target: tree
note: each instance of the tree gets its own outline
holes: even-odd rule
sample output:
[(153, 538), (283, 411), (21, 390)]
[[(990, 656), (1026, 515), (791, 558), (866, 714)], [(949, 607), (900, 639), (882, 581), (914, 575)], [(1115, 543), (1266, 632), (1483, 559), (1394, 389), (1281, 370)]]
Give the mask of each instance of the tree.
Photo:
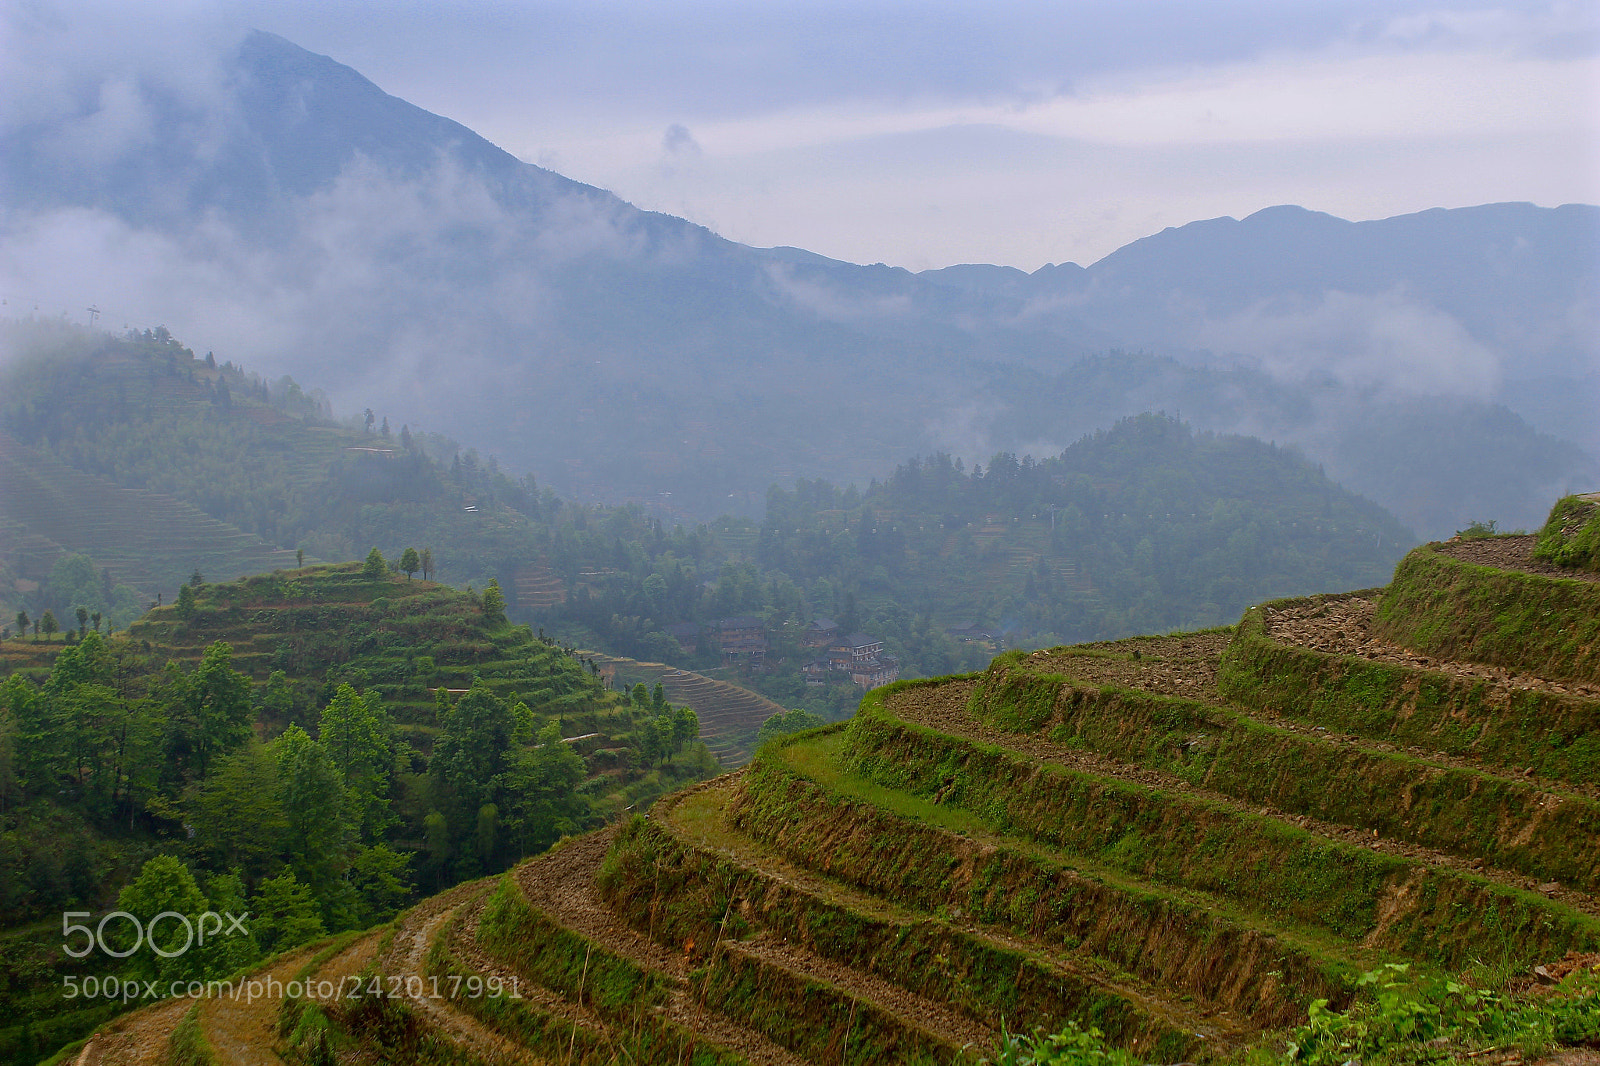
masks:
[(73, 609), (79, 625), (79, 634), (80, 638), (86, 635), (88, 626), (89, 614), (87, 607), (80, 605)]
[(185, 676), (178, 664), (170, 664), (156, 695), (167, 712), (167, 757), (164, 769), (171, 775), (177, 788), (205, 779), (212, 761), (241, 745), (249, 738), (252, 715), (249, 679), (231, 668), (231, 646), (219, 640), (208, 647), (195, 671)]
[[(120, 891), (117, 908), (134, 916), (144, 929), (144, 941), (127, 961), (128, 970), (138, 977), (166, 983), (177, 980), (185, 981), (202, 976), (201, 955), (189, 941), (202, 914), (210, 909), (191, 872), (179, 859), (167, 854), (147, 860), (135, 881)], [(114, 938), (122, 951), (134, 945), (133, 927), (125, 918), (107, 925), (108, 940)], [(157, 922), (152, 920), (167, 911), (188, 919), (188, 923), (169, 917)]]
[(43, 631), (47, 640), (58, 630), (58, 624), (51, 610), (46, 609), (43, 614), (39, 624)]
[(198, 589), (204, 585), (204, 578), (202, 572), (197, 567), (192, 573), (189, 579), (188, 584), (194, 588)]
[(264, 953), (279, 952), (325, 935), (325, 927), (318, 912), (311, 886), (297, 881), (293, 873), (286, 871), (278, 877), (263, 881), (251, 901), (252, 914), (251, 930)]
[(420, 554), (420, 564), (422, 575), (424, 580), (431, 580), (434, 573), (434, 559), (431, 548), (425, 547)]
[(297, 568), (302, 568), (304, 565), (304, 548), (296, 549)]
[(504, 620), (505, 600), (496, 579), (491, 578), (484, 590), (482, 597), (482, 608), (484, 616), (491, 621)]
[(16, 617), (19, 638), (25, 637), (27, 629), (32, 623), (30, 618), (26, 610), (19, 610)]
[(378, 548), (373, 547), (366, 556), (362, 570), (363, 577), (369, 580), (382, 580), (387, 574), (387, 563)]
[(187, 620), (191, 618), (195, 610), (196, 600), (193, 586), (187, 584), (180, 587), (176, 608), (179, 617)]
[(392, 820), (388, 814), (389, 773), (393, 759), (391, 722), (376, 693), (358, 694), (350, 684), (341, 684), (320, 717), (319, 741), (343, 775), (350, 811), (364, 841), (375, 842)]
[(94, 611), (89, 616), (95, 632), (99, 633), (102, 620), (102, 613), (99, 611)]
[(350, 894), (342, 879), (351, 857), (353, 829), (343, 777), (324, 747), (297, 725), (291, 725), (273, 744), (279, 772), (281, 801), (288, 821), (283, 852), (296, 876), (310, 886), (330, 927), (340, 929), (353, 920)]
[(247, 747), (218, 759), (212, 773), (198, 789), (188, 794), (183, 807), (196, 831), (195, 843), (214, 869), (236, 869), (254, 884), (278, 866), (289, 822), (280, 797), (277, 759), (269, 747), (253, 739)]
[(406, 547), (400, 562), (400, 568), (410, 580), (420, 567), (420, 556), (414, 547)]
[(388, 921), (411, 899), (413, 888), (408, 879), (410, 860), (409, 855), (395, 852), (386, 845), (381, 844), (361, 849), (351, 866), (350, 879), (358, 898), (358, 927), (369, 927)]

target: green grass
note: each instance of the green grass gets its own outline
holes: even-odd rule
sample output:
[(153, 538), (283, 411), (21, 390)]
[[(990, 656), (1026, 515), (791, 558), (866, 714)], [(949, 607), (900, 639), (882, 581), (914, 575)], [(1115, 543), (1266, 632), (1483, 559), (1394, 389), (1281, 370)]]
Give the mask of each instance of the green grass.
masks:
[(1515, 771), (1530, 769), (1541, 776), (1574, 782), (1600, 780), (1600, 701), (1557, 693), (1523, 689), (1494, 689), (1486, 680), (1295, 647), (1274, 640), (1266, 633), (1265, 610), (1308, 603), (1304, 599), (1280, 601), (1247, 611), (1220, 662), (1218, 688), (1224, 698), (1247, 709), (1270, 710), (1290, 718), (1363, 737), (1481, 760), (1485, 765)]
[(1547, 678), (1600, 681), (1600, 582), (1545, 576), (1469, 564), (1423, 545), (1405, 556), (1378, 604), (1373, 627), (1374, 634), (1431, 656), (1493, 664)]

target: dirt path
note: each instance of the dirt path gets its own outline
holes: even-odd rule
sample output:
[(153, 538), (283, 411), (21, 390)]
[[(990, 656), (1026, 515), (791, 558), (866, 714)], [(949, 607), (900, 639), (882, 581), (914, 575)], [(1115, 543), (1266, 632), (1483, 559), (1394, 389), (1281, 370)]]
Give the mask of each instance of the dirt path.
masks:
[[(1248, 805), (1225, 793), (1196, 787), (1169, 773), (1135, 763), (1126, 763), (1095, 752), (1055, 743), (1037, 733), (1015, 733), (996, 729), (972, 715), (967, 706), (974, 681), (959, 681), (938, 686), (908, 689), (890, 696), (889, 709), (901, 719), (942, 732), (1088, 773), (1131, 781), (1174, 795), (1195, 797), (1247, 814), (1265, 814), (1321, 836), (1373, 851), (1484, 877), (1507, 887), (1539, 892), (1541, 880), (1489, 866), (1478, 859), (1456, 855), (1407, 841), (1372, 835), (1372, 831), (1289, 812), (1269, 806)], [(1600, 916), (1600, 901), (1591, 895), (1565, 887), (1547, 893), (1564, 903), (1593, 916)], [(1379, 745), (1318, 733), (1315, 738), (1322, 743), (1349, 743), (1377, 750)]]
[(1441, 553), (1471, 564), (1521, 571), (1551, 577), (1600, 582), (1600, 573), (1556, 566), (1533, 558), (1532, 553), (1537, 540), (1535, 534), (1526, 535), (1454, 540), (1437, 545), (1435, 549)]
[(666, 1017), (712, 1042), (740, 1055), (756, 1066), (806, 1066), (805, 1062), (758, 1031), (706, 1008), (692, 997), (687, 986), (687, 957), (655, 942), (621, 921), (601, 899), (594, 878), (616, 832), (613, 826), (574, 840), (558, 851), (531, 860), (516, 869), (517, 882), (530, 903), (567, 928), (597, 942), (638, 965), (668, 975), (680, 985), (666, 1004)]
[[(1102, 642), (1063, 652), (1037, 651), (1027, 658), (1029, 668), (1058, 672), (1089, 684), (1114, 685), (1162, 695), (1190, 698), (1223, 707), (1279, 729), (1333, 743), (1351, 744), (1372, 752), (1409, 755), (1439, 766), (1476, 773), (1495, 772), (1476, 760), (1418, 746), (1404, 746), (1377, 738), (1340, 734), (1259, 708), (1245, 712), (1224, 700), (1215, 686), (1220, 658), (1232, 636), (1228, 632)], [(1462, 676), (1501, 678), (1507, 687), (1541, 687), (1553, 692), (1568, 688), (1578, 695), (1591, 686), (1523, 677), (1497, 667), (1442, 663), (1369, 636), (1367, 630), (1376, 601), (1360, 593), (1326, 598), (1319, 603), (1271, 614), (1267, 629), (1275, 639), (1335, 654), (1349, 654), (1372, 658), (1391, 655), (1390, 661), (1448, 672), (1458, 665)], [(1600, 800), (1600, 782), (1544, 779), (1523, 773), (1520, 778), (1547, 791), (1572, 793)], [(1500, 771), (1500, 776), (1515, 777), (1512, 771)], [(1140, 659), (1130, 658), (1133, 650), (1140, 651)]]
[(499, 978), (504, 988), (515, 989), (520, 996), (536, 1008), (572, 1023), (603, 1039), (609, 1039), (612, 1030), (588, 1007), (573, 1003), (557, 993), (538, 985), (530, 983), (483, 950), (477, 940), (478, 923), (487, 904), (490, 893), (485, 893), (460, 908), (448, 931), (450, 949), (456, 958), (472, 971), (486, 979)]
[[(447, 998), (432, 998), (424, 961), (436, 935), (457, 910), (491, 887), (483, 882), (470, 882), (425, 901), (406, 915), (396, 932), (390, 947), (379, 960), (379, 969), (387, 977), (399, 977), (401, 989), (409, 984), (422, 989), (422, 995), (406, 989), (406, 1000), (443, 1034), (487, 1062), (537, 1064), (541, 1061), (525, 1049), (488, 1028), (470, 1015), (452, 1006)], [(406, 980), (413, 977), (418, 980), (414, 983)]]
[(999, 1033), (944, 1004), (913, 993), (867, 972), (845, 966), (768, 934), (760, 934), (751, 939), (723, 944), (722, 950), (741, 953), (842, 990), (858, 999), (871, 1002), (910, 1029), (919, 1030), (954, 1048), (972, 1047), (986, 1050), (996, 1046)]
[[(242, 995), (208, 997), (202, 1000), (199, 1013), (200, 1026), (219, 1063), (237, 1066), (281, 1066), (282, 1059), (273, 1051), (277, 1038), (277, 1021), (283, 1000), (281, 995), (265, 995), (257, 997)], [(268, 967), (253, 973), (245, 981), (286, 985), (315, 953), (314, 947), (287, 954)]]
[(186, 997), (162, 1002), (115, 1020), (91, 1037), (74, 1061), (74, 1066), (160, 1066), (165, 1060), (172, 1031), (195, 1001)]
[(1552, 681), (1533, 674), (1511, 671), (1499, 666), (1426, 656), (1373, 636), (1370, 631), (1377, 603), (1376, 592), (1325, 598), (1287, 608), (1268, 609), (1265, 628), (1274, 640), (1331, 654), (1345, 655), (1487, 681), (1497, 692), (1536, 691), (1600, 700), (1600, 684), (1568, 680)]

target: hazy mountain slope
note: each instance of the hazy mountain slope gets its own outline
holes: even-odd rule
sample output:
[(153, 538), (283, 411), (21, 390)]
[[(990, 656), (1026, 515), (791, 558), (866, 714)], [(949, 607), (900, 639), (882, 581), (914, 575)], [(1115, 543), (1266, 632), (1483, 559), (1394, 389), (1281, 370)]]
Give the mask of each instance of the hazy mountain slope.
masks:
[[(322, 382), (341, 406), (374, 404), (392, 419), (466, 438), (576, 499), (651, 500), (682, 517), (757, 511), (768, 484), (802, 476), (865, 482), (913, 454), (944, 448), (981, 460), (1016, 433), (1014, 366), (1054, 375), (1088, 354), (1137, 343), (1215, 366), (1242, 361), (1292, 389), (1311, 383), (1341, 412), (1438, 393), (1475, 405), (1468, 427), (1494, 402), (1506, 402), (1545, 433), (1588, 435), (1595, 399), (1593, 209), (1501, 205), (1356, 224), (1289, 207), (1170, 230), (1129, 246), (1086, 269), (1069, 264), (1026, 275), (1004, 267), (962, 267), (926, 274), (841, 263), (797, 249), (752, 249), (515, 159), (462, 126), (390, 96), (348, 67), (260, 32), (227, 57), (196, 56), (194, 78), (107, 82), (52, 110), (0, 111), (0, 287), (21, 307), (101, 308), (111, 324), (166, 324), (182, 337), (264, 368)], [(1284, 433), (1364, 487), (1433, 477), (1396, 448), (1379, 468), (1332, 436), (1274, 413), (1184, 406), (1196, 424), (1249, 432), (1251, 420), (1285, 423)], [(1039, 455), (1144, 408), (1118, 404), (1083, 424), (1038, 429)], [(1442, 525), (1485, 516), (1447, 508)], [(1520, 481), (1488, 492), (1515, 496)]]

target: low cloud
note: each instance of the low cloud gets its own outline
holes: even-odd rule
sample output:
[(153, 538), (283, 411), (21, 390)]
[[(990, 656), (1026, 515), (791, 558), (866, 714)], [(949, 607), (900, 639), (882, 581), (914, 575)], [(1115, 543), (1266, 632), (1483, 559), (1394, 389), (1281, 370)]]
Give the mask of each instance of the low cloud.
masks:
[(1327, 380), (1360, 390), (1405, 395), (1441, 394), (1481, 400), (1493, 398), (1501, 382), (1499, 357), (1476, 339), (1454, 317), (1395, 292), (1372, 296), (1330, 291), (1314, 299), (1284, 298), (1256, 305), (1238, 314), (1199, 323), (1196, 342), (1221, 352), (1239, 354), (1280, 380), (1295, 382)]

